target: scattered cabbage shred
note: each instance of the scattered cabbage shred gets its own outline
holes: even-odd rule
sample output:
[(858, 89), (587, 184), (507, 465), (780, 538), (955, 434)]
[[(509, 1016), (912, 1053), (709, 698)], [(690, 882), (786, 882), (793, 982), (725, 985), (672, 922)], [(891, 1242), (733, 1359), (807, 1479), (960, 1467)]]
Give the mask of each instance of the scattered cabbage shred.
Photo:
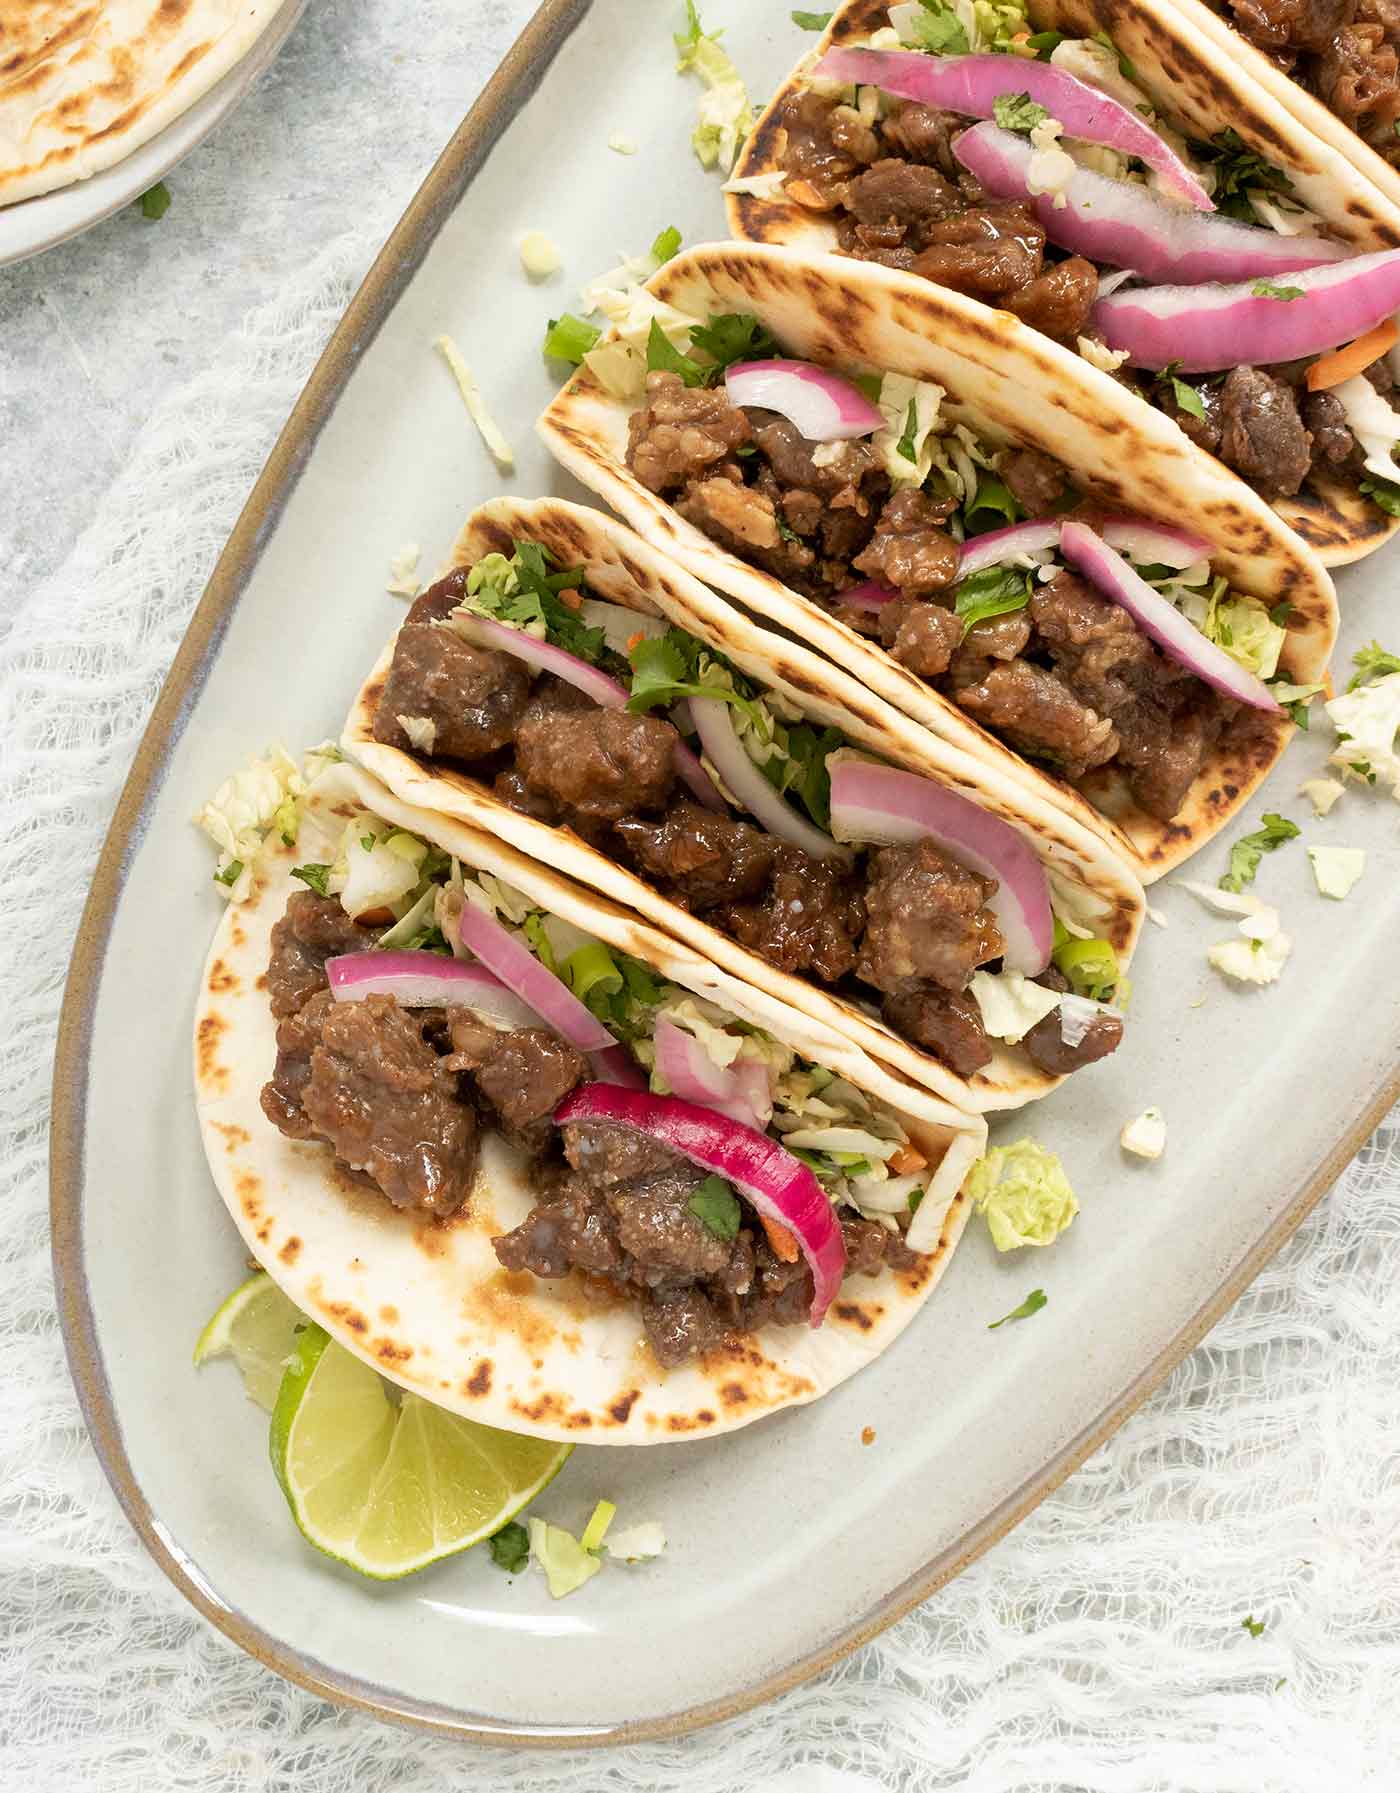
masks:
[(1307, 847), (1307, 851), (1319, 893), (1325, 897), (1343, 901), (1364, 873), (1366, 861), (1365, 849), (1323, 845)]
[(1058, 1157), (1028, 1137), (1008, 1146), (992, 1149), (974, 1165), (965, 1186), (976, 1211), (985, 1217), (997, 1251), (1049, 1244), (1072, 1223), (1078, 1211), (1077, 1201)]
[(616, 1508), (612, 1503), (600, 1500), (580, 1539), (565, 1529), (534, 1517), (527, 1519), (531, 1560), (543, 1570), (551, 1596), (560, 1600), (582, 1587), (603, 1569), (602, 1552), (619, 1561), (635, 1563), (653, 1559), (665, 1551), (666, 1539), (663, 1528), (655, 1522), (644, 1522), (621, 1532), (608, 1533)]
[(705, 34), (693, 0), (687, 0), (688, 31), (675, 37), (679, 72), (696, 72), (704, 82), (706, 90), (698, 104), (699, 121), (692, 135), (692, 146), (703, 168), (721, 167), (726, 174), (733, 168), (740, 145), (753, 126), (754, 118), (745, 84), (733, 62), (719, 45), (719, 33)]
[(404, 545), (392, 559), (390, 565), (390, 577), (385, 590), (391, 595), (412, 599), (418, 595), (421, 586), (415, 574), (422, 554), (418, 544), (410, 543)]
[(435, 339), (434, 345), (443, 356), (455, 380), (469, 415), (476, 426), (487, 448), (500, 467), (506, 471), (513, 470), (515, 463), (514, 453), (487, 407), (471, 370), (452, 338), (444, 334)]
[(1330, 756), (1330, 763), (1341, 768), (1344, 773), (1387, 788), (1400, 800), (1400, 755), (1396, 751), (1396, 735), (1400, 728), (1400, 673), (1392, 673), (1329, 701), (1325, 707), (1338, 732), (1338, 744)]
[(223, 783), (193, 819), (220, 850), (215, 879), (230, 902), (244, 902), (250, 894), (256, 862), (269, 839), (291, 845), (296, 841), (301, 802), (310, 779), (325, 760), (317, 754), (317, 768), (302, 770), (282, 746), (274, 746)]
[(1166, 1123), (1162, 1110), (1150, 1106), (1140, 1115), (1124, 1124), (1120, 1134), (1121, 1148), (1131, 1154), (1149, 1160), (1156, 1160), (1162, 1156), (1166, 1143)]

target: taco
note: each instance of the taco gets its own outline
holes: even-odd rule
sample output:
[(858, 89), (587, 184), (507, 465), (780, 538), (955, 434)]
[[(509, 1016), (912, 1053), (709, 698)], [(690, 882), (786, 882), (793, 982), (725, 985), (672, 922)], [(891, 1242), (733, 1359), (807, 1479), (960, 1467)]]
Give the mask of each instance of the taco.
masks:
[(1139, 881), (1096, 836), (970, 754), (948, 746), (804, 648), (761, 629), (628, 530), (599, 513), (559, 501), (498, 500), (473, 513), (453, 551), (451, 570), (419, 598), (359, 693), (341, 747), (403, 801), (466, 821), (635, 912), (719, 966), (967, 1112), (1017, 1107), (1119, 1045), (1126, 970), (1145, 910)]
[[(732, 234), (741, 239), (829, 250), (909, 271), (1008, 310), (1137, 391), (1260, 493), (1333, 565), (1370, 553), (1400, 525), (1400, 414), (1391, 398), (1400, 282), (1400, 202), (1370, 183), (1328, 138), (1309, 131), (1251, 71), (1249, 56), (1223, 51), (1199, 21), (1206, 8), (1126, 0), (938, 0), (894, 6), (851, 0), (768, 108), (747, 145), (729, 201)], [(1317, 29), (1318, 11), (1277, 0), (1241, 0), (1258, 17), (1286, 14)]]
[[(386, 1376), (442, 1406), (512, 1431), (599, 1444), (655, 1443), (715, 1435), (823, 1394), (884, 1351), (934, 1290), (968, 1216), (964, 1179), (984, 1148), (985, 1122), (955, 1111), (759, 988), (745, 985), (606, 900), (466, 825), (402, 804), (357, 768), (327, 764), (307, 785), (264, 764), (221, 792), (215, 806), (234, 830), (246, 827), (248, 792), (273, 780), (277, 827), (256, 858), (226, 865), (236, 889), (204, 968), (194, 1041), (198, 1117), (212, 1175), (248, 1247), (301, 1310)], [(464, 932), (481, 943), (483, 957), (459, 957)]]
[(626, 300), (626, 314), (539, 420), (540, 433), (562, 464), (690, 572), (816, 648), (939, 737), (1021, 777), (1028, 789), (1102, 831), (1149, 881), (1178, 864), (1231, 818), (1272, 767), (1293, 727), (1289, 711), (1320, 687), (1336, 627), (1336, 595), (1318, 559), (1255, 494), (1111, 378), (1004, 313), (900, 271), (819, 253), (736, 243), (681, 254)]

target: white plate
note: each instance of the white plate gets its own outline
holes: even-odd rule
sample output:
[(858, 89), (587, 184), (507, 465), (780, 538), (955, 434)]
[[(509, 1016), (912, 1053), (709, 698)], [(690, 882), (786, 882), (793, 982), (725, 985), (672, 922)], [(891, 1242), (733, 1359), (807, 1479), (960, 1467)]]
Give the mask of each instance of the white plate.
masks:
[[(945, 1581), (1034, 1504), (1142, 1399), (1282, 1242), (1394, 1094), (1400, 1027), (1396, 934), (1397, 811), (1389, 798), (1351, 790), (1327, 822), (1315, 823), (1295, 787), (1325, 757), (1326, 725), (1299, 739), (1238, 832), (1275, 807), (1302, 822), (1307, 839), (1368, 847), (1367, 875), (1344, 906), (1317, 897), (1300, 842), (1264, 861), (1258, 888), (1281, 905), (1296, 951), (1277, 988), (1241, 994), (1206, 967), (1205, 947), (1230, 929), (1169, 883), (1152, 894), (1170, 929), (1149, 929), (1137, 964), (1129, 1043), (1002, 1133), (1033, 1132), (1062, 1153), (1084, 1205), (1079, 1222), (1051, 1251), (998, 1260), (975, 1223), (935, 1299), (885, 1357), (824, 1400), (719, 1440), (623, 1452), (580, 1449), (540, 1507), (576, 1527), (600, 1494), (618, 1501), (622, 1523), (661, 1519), (672, 1541), (665, 1559), (634, 1571), (611, 1567), (574, 1598), (554, 1605), (537, 1576), (510, 1582), (478, 1551), (400, 1586), (369, 1587), (309, 1551), (293, 1528), (266, 1461), (266, 1425), (224, 1365), (195, 1376), (188, 1353), (203, 1321), (243, 1273), (244, 1254), (208, 1180), (192, 1112), (187, 1035), (204, 950), (217, 913), (207, 850), (188, 818), (223, 776), (270, 740), (306, 743), (334, 733), (364, 672), (403, 610), (382, 592), (392, 555), (414, 540), (431, 568), (474, 503), (496, 491), (564, 489), (530, 431), (554, 384), (538, 353), (545, 318), (576, 302), (577, 285), (674, 222), (691, 242), (722, 233), (720, 187), (687, 150), (696, 90), (673, 73), (670, 7), (629, 0), (551, 0), (419, 196), (354, 303), (291, 421), (200, 606), (113, 824), (74, 961), (55, 1085), (55, 1262), (74, 1373), (98, 1450), (126, 1510), (166, 1572), (210, 1619), (269, 1664), (334, 1697), (476, 1737), (607, 1741), (678, 1732), (752, 1704), (835, 1659)], [(763, 95), (800, 50), (787, 7), (708, 0), (703, 10)], [(520, 456), (510, 483), (496, 474), (431, 343), (442, 330), (456, 337)], [(1342, 575), (1345, 656), (1371, 634), (1394, 636), (1398, 547)], [(1120, 1124), (1153, 1102), (1166, 1108), (1171, 1143), (1156, 1166), (1126, 1161), (1116, 1144)], [(568, 277), (534, 288), (520, 272), (514, 242), (528, 228), (548, 230), (564, 251)], [(1037, 1285), (1050, 1301), (1032, 1320), (986, 1330)], [(1224, 870), (1224, 845), (1207, 850), (1192, 870), (1212, 881)], [(642, 144), (631, 159), (606, 149), (614, 130)]]
[(79, 234), (143, 195), (222, 122), (279, 52), (296, 23), (306, 0), (288, 0), (245, 56), (210, 89), (165, 128), (113, 166), (79, 182), (0, 209), (0, 266), (21, 261)]

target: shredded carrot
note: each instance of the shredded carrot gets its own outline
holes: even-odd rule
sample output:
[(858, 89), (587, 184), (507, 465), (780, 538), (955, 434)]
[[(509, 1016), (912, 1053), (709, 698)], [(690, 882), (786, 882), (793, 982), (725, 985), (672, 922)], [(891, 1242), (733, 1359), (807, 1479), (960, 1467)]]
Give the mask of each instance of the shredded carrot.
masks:
[(637, 646), (644, 638), (644, 631), (638, 631), (627, 639), (626, 646), (629, 655), (634, 652)]
[(1027, 45), (1030, 35), (1029, 31), (1021, 31), (1012, 36), (1010, 40), (1010, 48), (1013, 54), (1032, 59), (1037, 53)]
[(759, 1216), (769, 1243), (775, 1255), (782, 1261), (788, 1263), (796, 1263), (800, 1255), (798, 1243), (793, 1235), (786, 1227), (764, 1215)]
[(1319, 357), (1307, 370), (1305, 384), (1309, 391), (1329, 390), (1359, 373), (1385, 353), (1400, 339), (1400, 327), (1393, 318), (1385, 320), (1354, 341)]
[(904, 1175), (912, 1173), (926, 1167), (927, 1159), (910, 1144), (905, 1144), (887, 1160), (888, 1166), (895, 1174)]
[(557, 595), (566, 608), (573, 612), (577, 612), (581, 609), (583, 601), (581, 592), (576, 588), (561, 588)]

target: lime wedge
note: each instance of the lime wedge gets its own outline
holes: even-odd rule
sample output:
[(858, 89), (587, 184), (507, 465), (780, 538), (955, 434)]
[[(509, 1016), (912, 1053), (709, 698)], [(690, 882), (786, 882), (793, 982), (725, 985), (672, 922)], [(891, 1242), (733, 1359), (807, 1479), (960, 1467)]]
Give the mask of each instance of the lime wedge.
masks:
[(313, 1324), (298, 1336), (275, 1403), (269, 1441), (273, 1465), (300, 1531), (314, 1547), (368, 1576), (383, 1579), (404, 1576), (488, 1538), (530, 1502), (556, 1474), (573, 1448), (489, 1428), (451, 1413), (411, 1393), (393, 1390), (370, 1368)]
[(247, 1280), (225, 1300), (200, 1333), (193, 1355), (196, 1367), (216, 1358), (231, 1354), (242, 1374), (246, 1392), (253, 1401), (270, 1414), (275, 1404), (286, 1364), (294, 1347), (296, 1328), (306, 1323), (303, 1315), (266, 1272), (259, 1272)]

